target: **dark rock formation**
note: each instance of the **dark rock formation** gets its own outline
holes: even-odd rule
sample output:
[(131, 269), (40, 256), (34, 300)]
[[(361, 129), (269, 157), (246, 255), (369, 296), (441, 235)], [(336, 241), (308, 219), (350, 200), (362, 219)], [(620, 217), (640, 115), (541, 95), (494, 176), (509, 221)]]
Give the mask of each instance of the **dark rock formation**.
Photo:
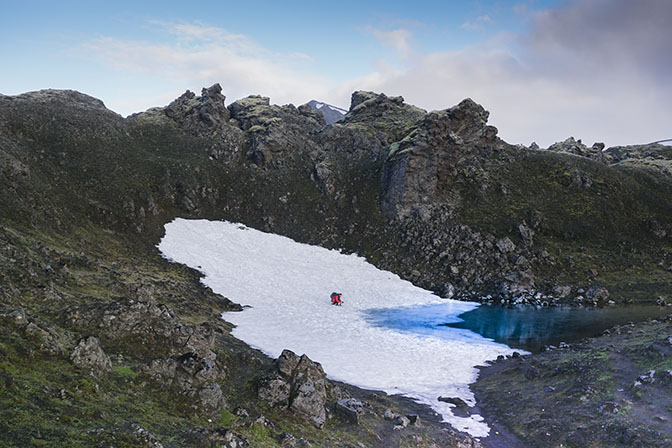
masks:
[(217, 428), (213, 429), (207, 428), (199, 428), (192, 431), (191, 437), (193, 446), (196, 446), (206, 448), (245, 448), (250, 446), (249, 441), (240, 435), (229, 429), (223, 428)]
[(247, 157), (258, 166), (282, 167), (297, 156), (317, 149), (313, 141), (309, 138), (310, 134), (318, 131), (324, 124), (323, 119), (318, 115), (303, 113), (292, 105), (280, 106), (270, 104), (269, 98), (258, 96), (251, 96), (236, 101), (229, 106), (231, 116), (237, 123), (240, 128), (248, 133), (249, 143), (247, 150)]
[(165, 111), (166, 115), (174, 120), (187, 129), (195, 131), (199, 127), (203, 129), (213, 129), (228, 124), (229, 117), (229, 112), (225, 104), (226, 97), (221, 94), (221, 85), (215, 84), (209, 88), (203, 88), (201, 96), (197, 98), (194, 93), (188, 90), (181, 96), (166, 107)]
[(274, 364), (274, 369), (266, 375), (259, 381), (258, 390), (258, 397), (272, 406), (287, 408), (294, 414), (311, 422), (315, 427), (320, 428), (324, 425), (326, 418), (325, 406), (327, 399), (326, 387), (327, 383), (326, 376), (320, 364), (312, 361), (306, 355), (298, 356), (289, 350), (284, 350)]
[(347, 115), (342, 121), (342, 125), (359, 125), (373, 128), (377, 132), (385, 133), (392, 143), (406, 135), (408, 129), (422, 119), (426, 112), (422, 109), (404, 103), (403, 97), (389, 97), (384, 94), (378, 94), (366, 91), (357, 91), (352, 94), (350, 108)]
[(92, 337), (87, 337), (80, 341), (70, 356), (71, 361), (80, 368), (88, 370), (93, 377), (98, 378), (102, 377), (111, 370), (111, 362), (109, 356), (106, 355), (100, 346), (98, 338)]
[(599, 162), (606, 163), (610, 161), (603, 151), (605, 146), (604, 143), (594, 143), (592, 147), (588, 147), (580, 140), (575, 140), (574, 137), (569, 137), (564, 141), (555, 143), (547, 148), (548, 151), (561, 152), (580, 156), (592, 159)]
[(457, 174), (457, 166), (466, 158), (475, 157), (486, 158), (494, 151), (498, 150), (497, 129), (487, 125), (488, 112), (469, 98), (451, 109), (428, 113), (415, 128), (401, 140), (392, 144), (382, 174), (383, 199), (381, 204), (384, 211), (391, 218), (408, 217), (414, 212), (427, 219), (433, 206), (454, 201), (454, 193), (451, 188)]
[(339, 400), (335, 403), (334, 408), (335, 412), (340, 415), (347, 420), (355, 424), (359, 424), (360, 418), (364, 411), (364, 404), (360, 401), (353, 398), (347, 398)]
[(86, 306), (68, 308), (65, 313), (66, 324), (77, 330), (95, 332), (112, 345), (128, 350), (129, 346), (139, 353), (149, 353), (153, 356), (178, 352), (191, 351), (204, 358), (213, 360), (215, 356), (211, 349), (214, 339), (212, 331), (202, 326), (185, 324), (165, 305), (148, 302), (130, 300), (123, 302), (96, 303)]
[(196, 354), (191, 352), (180, 355), (174, 355), (166, 359), (157, 359), (144, 369), (144, 373), (150, 375), (155, 381), (176, 389), (182, 394), (190, 399), (207, 413), (215, 415), (227, 404), (221, 389), (217, 381), (225, 377), (223, 370), (219, 368), (213, 360), (203, 358)]

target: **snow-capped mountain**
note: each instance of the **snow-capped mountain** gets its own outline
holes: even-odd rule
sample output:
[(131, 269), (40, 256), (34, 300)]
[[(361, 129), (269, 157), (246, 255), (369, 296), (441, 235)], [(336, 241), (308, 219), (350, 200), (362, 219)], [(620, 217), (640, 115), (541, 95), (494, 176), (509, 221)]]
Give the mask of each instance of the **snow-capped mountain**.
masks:
[(321, 102), (315, 100), (311, 100), (311, 101), (307, 103), (310, 107), (321, 112), (327, 124), (333, 124), (343, 118), (347, 112), (347, 110)]

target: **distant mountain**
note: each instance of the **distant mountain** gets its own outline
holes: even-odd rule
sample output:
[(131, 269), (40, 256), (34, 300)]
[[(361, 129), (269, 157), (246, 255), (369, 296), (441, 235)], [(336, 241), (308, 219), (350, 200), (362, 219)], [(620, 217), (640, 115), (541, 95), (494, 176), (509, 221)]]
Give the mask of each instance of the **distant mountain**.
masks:
[(327, 124), (331, 125), (340, 120), (344, 117), (347, 112), (347, 110), (334, 106), (321, 102), (315, 100), (311, 100), (311, 101), (307, 103), (312, 109), (317, 110), (321, 112)]

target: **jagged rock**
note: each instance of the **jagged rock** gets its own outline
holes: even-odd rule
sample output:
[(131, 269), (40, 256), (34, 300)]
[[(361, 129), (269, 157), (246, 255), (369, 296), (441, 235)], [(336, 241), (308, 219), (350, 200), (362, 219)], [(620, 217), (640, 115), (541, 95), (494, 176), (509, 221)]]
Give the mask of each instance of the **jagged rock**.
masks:
[(605, 302), (609, 297), (609, 292), (606, 288), (600, 287), (592, 287), (587, 289), (585, 293), (586, 298), (592, 301), (601, 302)]
[(656, 238), (661, 239), (667, 236), (667, 231), (662, 227), (658, 221), (654, 220), (648, 220), (647, 223), (648, 227), (650, 231)]
[(64, 336), (60, 335), (58, 329), (52, 325), (42, 322), (36, 322), (29, 316), (23, 308), (16, 308), (0, 307), (0, 321), (16, 327), (22, 328), (25, 335), (40, 345), (40, 350), (51, 355), (62, 355), (66, 353)]
[(654, 144), (623, 146), (611, 147), (603, 152), (611, 164), (636, 168), (645, 168), (662, 174), (666, 176), (672, 176), (672, 146), (655, 143)]
[(449, 299), (455, 296), (456, 292), (455, 286), (450, 283), (445, 283), (441, 293), (441, 296)]
[(90, 374), (96, 378), (100, 378), (110, 371), (112, 366), (109, 356), (107, 356), (99, 345), (99, 340), (95, 337), (91, 336), (81, 340), (73, 351), (70, 356), (71, 361), (78, 367), (89, 370)]
[[(171, 119), (188, 132), (199, 137), (211, 139), (211, 144), (207, 151), (212, 159), (219, 159), (228, 160), (234, 155), (241, 151), (244, 146), (245, 140), (244, 133), (237, 127), (230, 123), (230, 113), (225, 104), (225, 96), (221, 94), (221, 87), (218, 83), (210, 87), (202, 89), (201, 96), (197, 96), (192, 92), (188, 90), (181, 96), (172, 102), (165, 109), (151, 110), (132, 117), (140, 122), (147, 121), (156, 121), (162, 114)], [(196, 206), (192, 205), (186, 210), (194, 210)]]
[(0, 319), (6, 322), (15, 326), (22, 327), (26, 326), (29, 322), (27, 317), (26, 312), (23, 308), (4, 308), (0, 310)]
[(335, 404), (334, 408), (337, 413), (350, 422), (355, 424), (359, 424), (360, 417), (364, 411), (364, 404), (360, 401), (353, 398), (345, 399), (338, 400)]
[(398, 416), (389, 408), (384, 411), (383, 418), (386, 420), (393, 420)]
[(533, 242), (534, 231), (523, 221), (522, 223), (518, 225), (518, 230), (523, 241), (524, 247), (528, 247), (532, 246)]
[(169, 353), (191, 351), (205, 358), (214, 359), (215, 355), (211, 349), (214, 342), (214, 333), (209, 328), (183, 323), (166, 305), (130, 300), (123, 302), (108, 302), (68, 308), (64, 313), (67, 324), (81, 331), (90, 331), (99, 334), (106, 341), (117, 345), (124, 350), (134, 350), (154, 356), (168, 355)]
[(399, 417), (398, 415), (395, 421), (397, 424), (398, 425), (404, 428), (406, 428), (409, 424), (410, 426), (410, 420), (408, 417), (400, 415)]
[(404, 103), (403, 97), (389, 97), (384, 94), (364, 91), (357, 91), (352, 94), (349, 112), (340, 122), (345, 126), (352, 125), (363, 125), (390, 135), (393, 142), (403, 137), (409, 128), (421, 120), (426, 113), (423, 109)]
[(283, 167), (289, 161), (320, 149), (310, 136), (318, 132), (324, 125), (323, 121), (315, 120), (313, 116), (302, 113), (292, 105), (279, 106), (270, 104), (270, 98), (258, 96), (250, 96), (233, 102), (229, 108), (232, 117), (243, 130), (247, 132), (249, 139), (247, 157), (259, 167)]
[(297, 107), (299, 113), (303, 115), (312, 119), (321, 124), (334, 124), (332, 123), (327, 123), (324, 114), (319, 111), (315, 109), (309, 104), (304, 104)]
[(316, 182), (317, 182), (323, 192), (328, 196), (333, 196), (335, 192), (335, 183), (333, 177), (333, 171), (329, 167), (328, 162), (321, 162), (316, 164), (314, 168), (314, 172), (311, 174), (311, 178)]
[(407, 414), (406, 416), (408, 419), (411, 425), (417, 426), (421, 426), (420, 419), (420, 417), (416, 414)]
[(195, 400), (204, 411), (210, 414), (217, 414), (227, 404), (217, 380), (224, 378), (224, 373), (213, 360), (203, 358), (194, 353), (190, 352), (180, 355), (174, 355), (166, 359), (155, 360), (142, 370), (156, 381), (175, 388), (184, 395)]
[(209, 428), (199, 428), (192, 431), (191, 438), (193, 441), (193, 446), (196, 446), (204, 448), (245, 448), (250, 446), (249, 441), (241, 435), (235, 433), (229, 429), (223, 428), (217, 428), (213, 429)]
[(38, 325), (31, 321), (24, 329), (25, 334), (29, 337), (39, 342), (40, 346), (40, 350), (51, 355), (62, 355), (66, 353), (64, 339), (56, 328), (50, 325), (42, 324)]
[[(389, 218), (407, 217), (417, 208), (421, 214), (427, 214), (427, 209), (437, 203), (449, 201), (453, 181), (457, 174), (458, 165), (464, 157), (477, 155), (486, 158), (497, 148), (497, 129), (487, 125), (488, 111), (470, 99), (466, 99), (451, 109), (431, 112), (425, 116), (412, 131), (401, 140), (391, 145), (382, 173), (382, 186), (383, 190), (382, 209)], [(363, 106), (372, 100), (366, 100), (351, 111)]]
[(564, 298), (570, 295), (572, 290), (571, 286), (557, 286), (553, 288), (553, 293), (556, 297), (560, 298)]
[(458, 397), (445, 397), (441, 396), (437, 398), (439, 401), (452, 404), (456, 406), (457, 407), (469, 407), (469, 406), (465, 401)]
[(185, 128), (195, 133), (207, 135), (212, 133), (229, 127), (228, 123), (230, 116), (229, 112), (225, 104), (226, 97), (220, 93), (222, 90), (220, 85), (217, 83), (206, 89), (204, 87), (199, 98), (194, 93), (188, 90), (181, 96), (169, 104), (165, 109), (165, 114), (169, 117), (181, 124)]
[(289, 405), (289, 401), (291, 388), (289, 383), (282, 378), (274, 377), (265, 377), (260, 380), (258, 390), (259, 399), (266, 402), (270, 405), (284, 407)]
[(530, 365), (525, 367), (524, 375), (526, 379), (530, 380), (536, 378), (540, 373), (539, 368)]
[(604, 163), (607, 161), (603, 152), (604, 147), (604, 143), (594, 143), (592, 147), (588, 147), (580, 140), (575, 140), (574, 137), (570, 137), (562, 142), (558, 142), (550, 146), (547, 150), (550, 151), (568, 153), (592, 159)]
[(320, 364), (312, 361), (306, 355), (298, 356), (290, 350), (284, 350), (274, 364), (273, 370), (259, 380), (258, 387), (258, 397), (273, 406), (288, 408), (291, 412), (308, 421), (318, 428), (323, 427), (326, 417), (326, 411), (325, 406), (327, 397), (326, 390), (327, 381), (326, 376)]
[(132, 436), (143, 446), (147, 448), (163, 448), (163, 445), (159, 441), (155, 435), (138, 424), (135, 423), (130, 426)]
[(514, 243), (512, 242), (510, 238), (506, 237), (500, 239), (496, 241), (496, 246), (499, 251), (504, 254), (513, 252), (516, 248)]
[(287, 447), (294, 447), (298, 444), (297, 443), (296, 439), (292, 434), (284, 432), (278, 436), (278, 440), (280, 444), (280, 446)]

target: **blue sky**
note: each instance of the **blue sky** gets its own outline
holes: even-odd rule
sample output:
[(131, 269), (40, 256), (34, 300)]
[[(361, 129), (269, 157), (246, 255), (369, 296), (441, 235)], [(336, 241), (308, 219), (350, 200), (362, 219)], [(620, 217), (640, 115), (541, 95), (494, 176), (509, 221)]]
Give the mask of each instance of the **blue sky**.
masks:
[[(610, 144), (639, 143), (672, 136), (668, 63), (659, 61), (671, 40), (672, 2), (661, 0), (614, 0), (424, 1), (343, 1), (336, 3), (301, 1), (214, 2), (194, 1), (101, 2), (3, 2), (4, 21), (0, 33), (0, 56), (4, 62), (0, 75), (0, 93), (11, 95), (44, 88), (69, 88), (101, 98), (109, 108), (123, 115), (166, 104), (187, 89), (197, 91), (218, 81), (230, 101), (253, 93), (271, 97), (272, 102), (300, 104), (314, 98), (347, 108), (351, 91), (364, 89), (405, 96), (406, 101), (427, 109), (447, 108), (470, 96), (491, 111), (491, 121), (507, 141), (529, 144), (533, 140), (545, 145), (572, 135), (589, 143), (599, 140)], [(624, 109), (644, 119), (641, 124), (625, 127)]]

